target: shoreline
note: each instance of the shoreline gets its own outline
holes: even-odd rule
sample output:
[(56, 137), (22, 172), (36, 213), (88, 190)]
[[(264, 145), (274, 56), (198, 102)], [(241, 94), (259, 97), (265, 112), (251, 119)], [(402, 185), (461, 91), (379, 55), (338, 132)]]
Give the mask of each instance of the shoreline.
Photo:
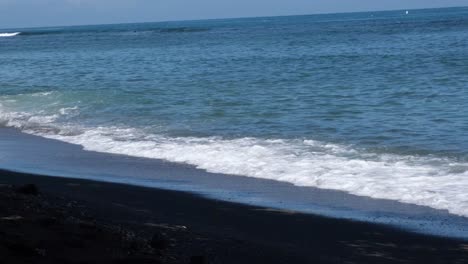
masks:
[(84, 150), (81, 146), (28, 134), (12, 128), (1, 128), (0, 133), (1, 167), (8, 170), (41, 175), (62, 176), (67, 178), (92, 180), (192, 193), (211, 199), (250, 205), (304, 213), (342, 219), (347, 219), (386, 225), (426, 234), (468, 239), (468, 223), (467, 218), (450, 214), (445, 211), (416, 205), (352, 195), (344, 192), (306, 187), (300, 187), (287, 183), (256, 178), (210, 173), (192, 166), (159, 160), (96, 152)]
[(171, 227), (177, 226), (187, 228), (172, 250), (187, 257), (191, 255), (200, 255), (205, 257), (208, 263), (341, 263), (345, 261), (352, 263), (394, 263), (398, 261), (414, 263), (456, 263), (468, 260), (468, 243), (462, 240), (418, 234), (382, 225), (304, 214), (291, 211), (285, 211), (208, 199), (189, 193), (86, 180), (33, 175), (0, 170), (0, 184), (20, 186), (26, 184), (35, 184), (43, 196), (50, 200), (58, 197), (63, 200), (82, 205), (99, 222), (115, 226), (121, 226), (138, 233), (144, 233), (154, 227), (166, 226)]

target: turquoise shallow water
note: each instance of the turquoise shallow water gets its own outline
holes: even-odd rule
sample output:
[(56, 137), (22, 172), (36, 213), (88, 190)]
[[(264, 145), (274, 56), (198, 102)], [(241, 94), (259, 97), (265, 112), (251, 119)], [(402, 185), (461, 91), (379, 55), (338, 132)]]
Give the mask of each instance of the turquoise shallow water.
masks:
[(33, 134), (81, 145), (88, 150), (121, 154), (185, 163), (213, 172), (283, 181), (297, 185), (339, 190), (354, 194), (424, 205), (468, 216), (468, 118), (465, 112), (468, 106), (468, 8), (438, 9), (382, 12), (240, 19), (114, 25), (0, 30), (0, 123)]

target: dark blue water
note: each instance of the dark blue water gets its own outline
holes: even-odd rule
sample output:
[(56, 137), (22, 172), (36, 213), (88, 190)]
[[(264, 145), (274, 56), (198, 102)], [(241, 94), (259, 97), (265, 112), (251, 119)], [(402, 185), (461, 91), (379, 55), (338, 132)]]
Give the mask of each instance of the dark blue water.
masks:
[(188, 163), (209, 171), (289, 182), (297, 185), (341, 190), (355, 194), (429, 206), (468, 216), (468, 118), (465, 112), (468, 106), (468, 8), (441, 9), (343, 14), (179, 22), (3, 30), (0, 39), (0, 123), (30, 133), (81, 145), (90, 150)]

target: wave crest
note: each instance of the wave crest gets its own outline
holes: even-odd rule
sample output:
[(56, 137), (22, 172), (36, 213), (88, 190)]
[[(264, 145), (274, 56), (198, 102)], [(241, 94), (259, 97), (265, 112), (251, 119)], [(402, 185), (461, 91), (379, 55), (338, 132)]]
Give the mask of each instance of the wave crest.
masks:
[(15, 32), (11, 33), (0, 33), (0, 37), (13, 37), (21, 34), (21, 32)]
[(310, 140), (270, 140), (254, 138), (240, 138), (236, 139), (180, 137), (174, 138), (148, 134), (133, 128), (105, 127), (86, 127), (79, 129), (54, 125), (55, 116), (48, 117), (23, 118), (21, 123), (11, 122), (7, 125), (17, 127), (28, 133), (83, 146), (86, 150), (165, 160), (189, 164), (210, 172), (267, 179), (286, 182), (299, 186), (305, 186), (344, 191), (352, 194), (421, 205), (450, 211), (451, 213), (468, 216), (468, 198), (465, 193), (468, 188), (468, 164), (440, 158), (364, 153), (352, 148)]
[(59, 29), (35, 30), (23, 32), (9, 33), (0, 33), (0, 34), (10, 34), (4, 36), (8, 36), (14, 34), (24, 36), (54, 35), (69, 34), (80, 34), (87, 33), (85, 34), (93, 33), (97, 34), (114, 33), (161, 33), (192, 33), (209, 31), (209, 28), (189, 27), (157, 27), (155, 28), (129, 29), (121, 29), (107, 28), (103, 29), (93, 28), (85, 28), (75, 29), (71, 28), (67, 29)]
[(18, 128), (27, 133), (45, 137), (83, 146), (86, 150), (163, 160), (188, 164), (210, 172), (259, 178), (286, 182), (296, 185), (343, 191), (356, 195), (392, 200), (446, 210), (454, 214), (468, 216), (468, 197), (466, 193), (468, 186), (468, 163), (447, 158), (426, 156), (417, 156), (375, 153), (349, 146), (311, 140), (244, 138), (228, 139), (217, 137), (171, 137), (148, 133), (140, 129), (120, 127), (93, 127), (60, 121), (63, 116), (73, 115), (78, 109), (74, 107), (56, 109), (56, 113), (46, 113), (8, 112), (0, 106), (0, 123), (6, 126)]

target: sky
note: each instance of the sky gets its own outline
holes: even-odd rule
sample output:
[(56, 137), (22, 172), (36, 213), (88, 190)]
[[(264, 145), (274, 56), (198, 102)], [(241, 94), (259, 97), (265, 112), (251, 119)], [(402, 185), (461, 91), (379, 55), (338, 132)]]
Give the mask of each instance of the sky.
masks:
[(144, 22), (205, 19), (268, 16), (329, 13), (364, 11), (425, 8), (459, 6), (468, 6), (468, 0), (0, 0), (0, 28), (9, 28), (75, 25)]

